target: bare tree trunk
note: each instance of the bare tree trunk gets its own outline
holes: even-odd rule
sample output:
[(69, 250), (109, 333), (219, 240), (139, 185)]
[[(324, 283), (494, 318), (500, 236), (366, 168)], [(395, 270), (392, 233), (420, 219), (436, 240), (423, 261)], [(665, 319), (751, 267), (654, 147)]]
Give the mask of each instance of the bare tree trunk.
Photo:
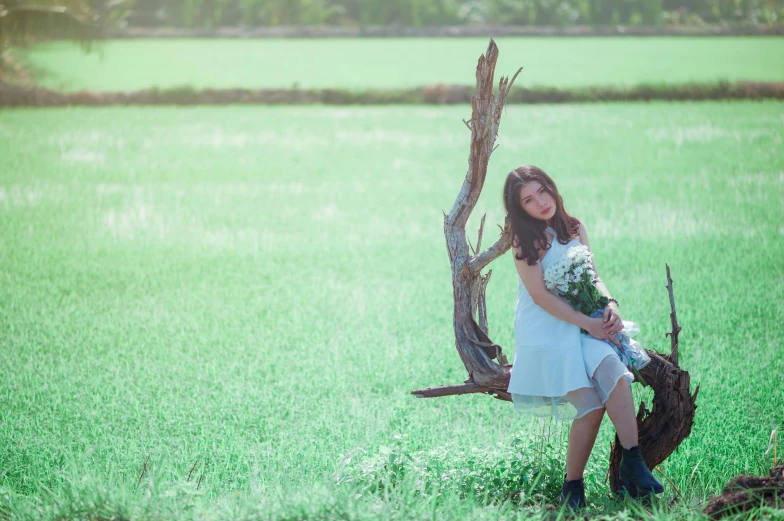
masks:
[[(696, 399), (699, 392), (699, 383), (692, 395), (690, 391), (690, 376), (688, 372), (680, 369), (678, 361), (678, 333), (682, 330), (677, 321), (670, 268), (666, 264), (667, 286), (671, 308), (671, 316), (672, 331), (664, 336), (671, 336), (671, 352), (669, 356), (646, 350), (651, 358), (650, 363), (640, 371), (641, 375), (653, 388), (654, 393), (652, 410), (647, 410), (645, 403), (641, 401), (637, 416), (639, 444), (649, 469), (653, 469), (670, 455), (691, 432), (696, 409)], [(609, 471), (610, 489), (614, 492), (619, 490), (619, 470), (622, 454), (620, 441), (616, 433), (611, 449)]]
[[(498, 52), (495, 42), (491, 39), (484, 55), (479, 58), (476, 71), (476, 90), (472, 102), (472, 118), (464, 124), (471, 130), (471, 140), (468, 170), (463, 185), (449, 214), (444, 216), (444, 230), (451, 265), (454, 296), (454, 309), (453, 322), (457, 350), (469, 374), (464, 386), (414, 391), (417, 396), (440, 396), (446, 394), (462, 394), (466, 392), (486, 392), (504, 399), (510, 399), (505, 390), (509, 380), (509, 364), (501, 348), (489, 339), (485, 301), (485, 289), (491, 274), (481, 275), (482, 268), (509, 249), (511, 244), (510, 228), (508, 222), (496, 243), (486, 250), (479, 253), (483, 232), (484, 216), (480, 228), (476, 251), (470, 256), (465, 229), (466, 223), (480, 195), (486, 176), (488, 164), (498, 132), (502, 110), (508, 93), (520, 69), (510, 81), (507, 77), (500, 77), (497, 97), (493, 92), (493, 81)], [(494, 363), (492, 359), (497, 359), (501, 365)]]

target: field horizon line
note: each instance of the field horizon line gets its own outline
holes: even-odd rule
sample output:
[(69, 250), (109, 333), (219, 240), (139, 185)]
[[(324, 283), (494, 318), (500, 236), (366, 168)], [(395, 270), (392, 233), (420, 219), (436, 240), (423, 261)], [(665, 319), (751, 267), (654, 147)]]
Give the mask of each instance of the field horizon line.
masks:
[[(118, 92), (85, 90), (70, 92), (34, 86), (0, 82), (0, 107), (150, 105), (209, 105), (242, 104), (277, 105), (282, 104), (381, 105), (409, 104), (420, 105), (441, 105), (470, 103), (475, 93), (474, 85), (434, 84), (414, 88), (376, 89), (323, 88), (319, 89), (285, 88), (197, 88), (189, 86), (144, 89)], [(700, 83), (665, 85), (641, 84), (629, 87), (594, 86), (570, 88), (542, 87), (518, 87), (510, 92), (507, 103), (515, 104), (624, 102), (635, 101), (700, 101), (784, 99), (784, 82), (720, 81), (715, 83)]]

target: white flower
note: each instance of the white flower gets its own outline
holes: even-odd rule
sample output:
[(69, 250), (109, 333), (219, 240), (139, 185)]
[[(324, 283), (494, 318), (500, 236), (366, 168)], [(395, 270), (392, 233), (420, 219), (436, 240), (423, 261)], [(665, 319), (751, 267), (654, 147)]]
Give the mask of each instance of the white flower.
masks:
[(571, 260), (577, 265), (586, 264), (590, 264), (591, 257), (591, 253), (585, 245), (577, 245), (579, 246), (574, 246), (568, 249), (566, 256)]

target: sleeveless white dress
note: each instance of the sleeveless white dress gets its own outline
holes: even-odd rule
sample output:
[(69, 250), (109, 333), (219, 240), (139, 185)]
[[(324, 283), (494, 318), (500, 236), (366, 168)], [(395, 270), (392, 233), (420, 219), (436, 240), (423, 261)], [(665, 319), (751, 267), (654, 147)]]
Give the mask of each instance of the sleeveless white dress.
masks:
[[(512, 395), (515, 412), (531, 414), (542, 417), (552, 416), (555, 420), (569, 420), (581, 417), (590, 411), (601, 408), (620, 379), (625, 377), (630, 384), (634, 378), (610, 345), (589, 335), (581, 334), (579, 326), (557, 318), (534, 302), (520, 278), (519, 289), (514, 319), (515, 352), (508, 391)], [(563, 255), (570, 247), (581, 244), (576, 237), (564, 245), (557, 240), (556, 233), (550, 226), (545, 230), (553, 236), (552, 245), (540, 262), (543, 272)], [(633, 323), (624, 321), (624, 329), (637, 326)]]

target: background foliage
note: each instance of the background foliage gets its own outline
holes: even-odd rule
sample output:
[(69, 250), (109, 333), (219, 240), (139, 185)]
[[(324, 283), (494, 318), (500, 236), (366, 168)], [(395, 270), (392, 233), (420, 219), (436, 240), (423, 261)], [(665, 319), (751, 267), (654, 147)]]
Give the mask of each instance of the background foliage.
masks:
[(44, 39), (62, 37), (78, 41), (85, 50), (90, 50), (91, 42), (102, 35), (104, 29), (121, 23), (129, 13), (134, 4), (131, 0), (1, 0), (0, 5), (0, 82), (4, 81), (9, 72), (17, 72), (18, 66), (8, 53), (10, 47), (23, 47)]
[(607, 25), (618, 24), (639, 25), (725, 23), (777, 23), (784, 14), (784, 3), (778, 0), (395, 0), (164, 0), (136, 0), (136, 6), (129, 20), (130, 25), (164, 25), (188, 27), (207, 27), (231, 25), (269, 26), (282, 25), (397, 25), (407, 26), (485, 24), (553, 25)]

